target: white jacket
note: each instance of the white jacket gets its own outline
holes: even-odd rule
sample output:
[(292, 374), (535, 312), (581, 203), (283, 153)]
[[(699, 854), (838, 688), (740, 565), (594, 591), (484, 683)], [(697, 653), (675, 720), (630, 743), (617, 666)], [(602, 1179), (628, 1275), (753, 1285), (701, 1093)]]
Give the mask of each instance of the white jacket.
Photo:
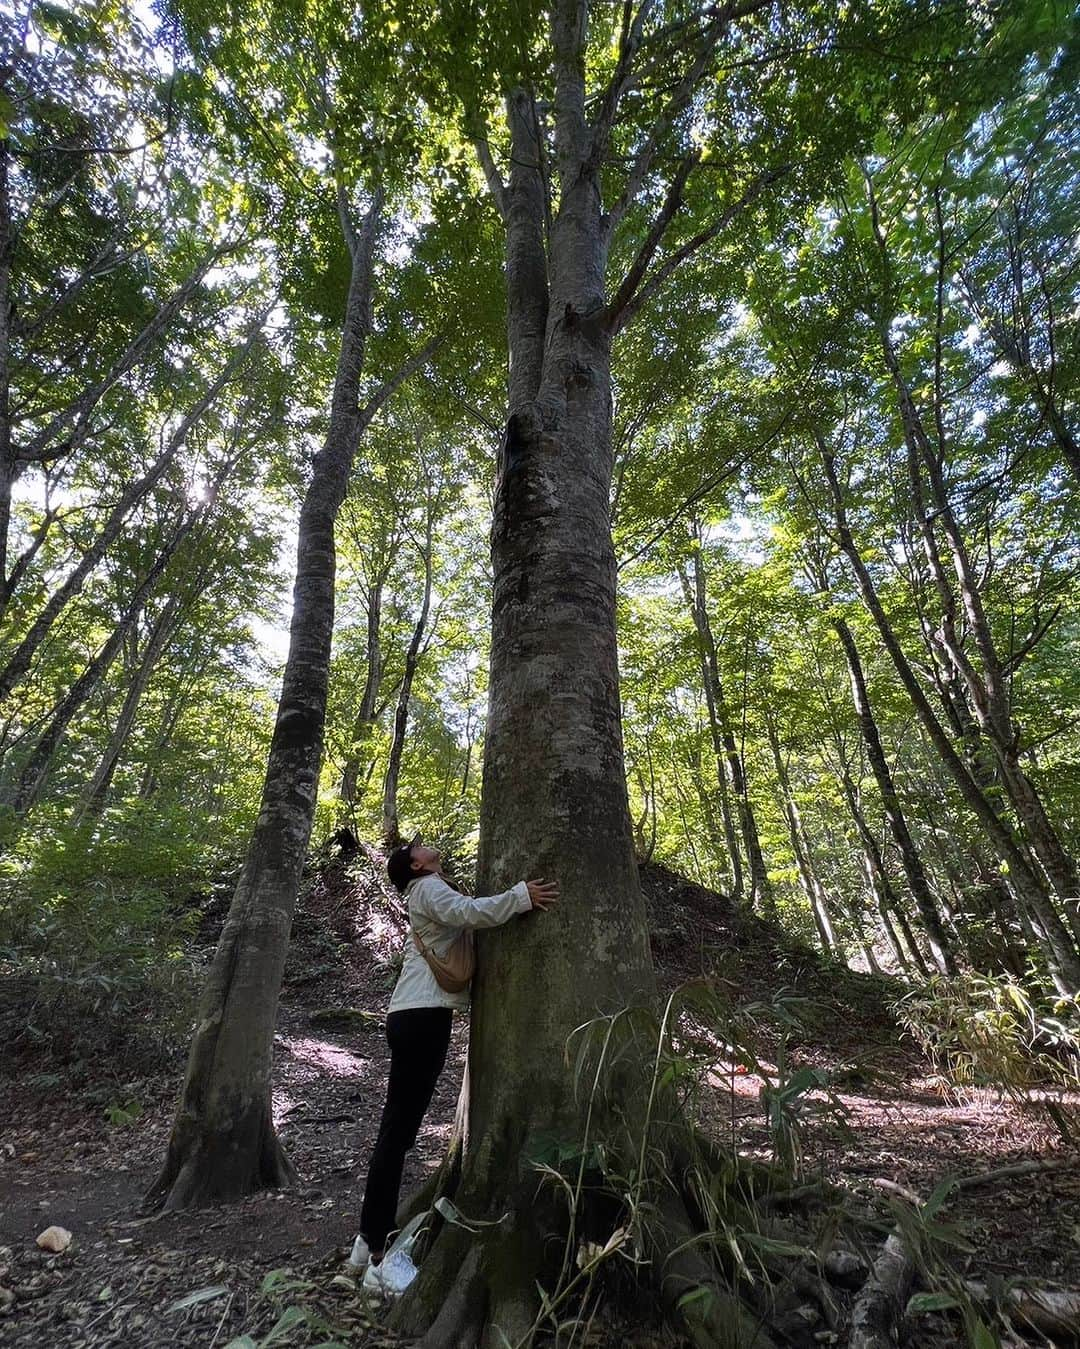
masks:
[[(463, 928), (481, 928), (501, 925), (514, 916), (529, 911), (532, 906), (526, 883), (521, 881), (504, 893), (490, 897), (471, 897), (458, 892), (439, 875), (426, 874), (411, 880), (405, 891), (411, 928), (415, 929), (423, 943), (437, 955), (443, 955)], [(463, 1010), (469, 1005), (469, 989), (450, 994), (439, 986), (427, 961), (417, 948), (410, 930), (401, 972), (391, 998), (388, 1013), (414, 1008), (441, 1007)]]

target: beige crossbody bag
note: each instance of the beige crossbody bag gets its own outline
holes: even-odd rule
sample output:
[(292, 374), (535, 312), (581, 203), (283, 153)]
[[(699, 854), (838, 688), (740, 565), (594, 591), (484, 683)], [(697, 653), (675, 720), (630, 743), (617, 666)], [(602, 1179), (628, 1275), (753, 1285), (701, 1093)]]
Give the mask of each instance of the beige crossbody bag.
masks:
[(467, 987), (475, 971), (476, 961), (474, 934), (471, 929), (463, 929), (451, 943), (443, 957), (437, 954), (423, 942), (416, 930), (411, 928), (414, 945), (427, 962), (440, 988), (449, 993), (459, 993)]

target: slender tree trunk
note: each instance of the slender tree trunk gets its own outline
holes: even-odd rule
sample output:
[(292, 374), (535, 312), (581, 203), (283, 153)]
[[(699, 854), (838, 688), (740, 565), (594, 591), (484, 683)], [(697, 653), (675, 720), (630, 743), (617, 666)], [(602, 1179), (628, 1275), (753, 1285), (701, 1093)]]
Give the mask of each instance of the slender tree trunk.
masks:
[(680, 567), (680, 574), (684, 591), (693, 618), (698, 639), (703, 686), (717, 771), (725, 845), (731, 873), (730, 896), (734, 903), (742, 903), (744, 899), (744, 879), (739, 837), (736, 831), (731, 805), (728, 775), (728, 748), (725, 744), (717, 704), (719, 678), (716, 651), (704, 601), (704, 584), (698, 550), (694, 552), (694, 588)]
[(270, 1096), (272, 1047), (279, 993), (297, 889), (313, 823), (322, 750), (334, 610), (335, 522), (348, 482), (362, 423), (357, 393), (371, 321), (372, 261), (382, 205), (382, 191), (376, 192), (359, 233), (353, 228), (343, 187), (338, 189), (342, 228), (351, 253), (352, 271), (326, 441), (316, 457), (300, 513), (290, 643), (257, 824), (203, 993), (180, 1102), (162, 1170), (149, 1196), (169, 1210), (235, 1197), (260, 1188), (288, 1183), (295, 1175), (274, 1131)]
[(168, 600), (148, 636), (140, 662), (128, 686), (120, 713), (94, 773), (72, 818), (72, 823), (77, 825), (87, 816), (99, 813), (108, 795), (116, 769), (135, 722), (142, 698), (153, 672), (175, 629), (181, 602), (180, 593), (175, 593)]
[[(841, 757), (841, 781), (849, 808), (859, 837), (865, 875), (885, 932), (899, 965), (903, 970), (909, 963), (908, 957), (904, 952), (894, 926), (892, 914), (900, 908), (900, 899), (893, 888), (877, 838), (867, 822), (849, 769)], [(906, 934), (912, 959), (923, 974), (927, 972), (921, 953), (909, 928)]]
[(191, 700), (192, 690), (210, 662), (210, 656), (204, 655), (199, 662), (190, 662), (180, 671), (175, 691), (162, 710), (159, 728), (153, 747), (146, 759), (137, 794), (139, 800), (147, 801), (152, 797), (158, 786), (157, 769), (172, 740), (173, 735), (184, 711)]
[(84, 555), (48, 599), (27, 633), (0, 673), (0, 700), (7, 697), (29, 669), (33, 658), (67, 604), (81, 591), (86, 580), (121, 533), (133, 508), (149, 494), (165, 475), (188, 436), (224, 388), (234, 377), (246, 359), (251, 347), (262, 330), (263, 320), (261, 316), (250, 330), (246, 339), (170, 436), (163, 450), (147, 472), (126, 488), (111, 511)]
[(22, 770), (10, 804), (17, 817), (23, 817), (33, 808), (41, 794), (56, 750), (70, 723), (92, 695), (110, 668), (117, 653), (134, 628), (147, 602), (177, 549), (190, 530), (197, 517), (191, 514), (180, 526), (155, 560), (147, 575), (137, 588), (118, 624), (103, 646), (55, 709)]
[[(896, 391), (907, 450), (914, 505), (929, 569), (941, 602), (942, 620), (939, 630), (942, 646), (961, 680), (979, 728), (991, 746), (998, 763), (999, 776), (1034, 851), (1061, 901), (1065, 902), (1074, 940), (1080, 942), (1080, 907), (1074, 901), (1080, 899), (1080, 873), (1050, 821), (1041, 800), (1019, 764), (1020, 733), (1014, 722), (1008, 685), (963, 534), (948, 493), (944, 470), (947, 440), (942, 411), (945, 296), (954, 264), (948, 252), (939, 193), (935, 193), (935, 217), (937, 225), (936, 318), (934, 329), (934, 431), (931, 435), (902, 371), (888, 324), (883, 316), (879, 335), (884, 363)], [(967, 634), (974, 646), (978, 662), (970, 658), (956, 631), (956, 595), (948, 579), (937, 540), (939, 528), (944, 535), (957, 586)], [(868, 182), (874, 232), (887, 274), (890, 262), (872, 185)], [(925, 471), (934, 507), (931, 514), (924, 502), (922, 475)]]
[(822, 947), (826, 954), (833, 954), (837, 945), (830, 915), (828, 897), (816, 872), (812, 851), (803, 826), (800, 812), (796, 802), (772, 717), (766, 713), (766, 729), (783, 801), (785, 818), (788, 825), (789, 835), (804, 893), (809, 904)]
[(941, 972), (957, 973), (955, 952), (941, 921), (940, 914), (918, 851), (907, 825), (884, 751), (866, 684), (860, 656), (850, 627), (842, 616), (837, 616), (832, 623), (842, 643), (848, 668), (853, 700), (867, 754), (897, 850), (936, 964)]
[(343, 769), (340, 793), (347, 817), (351, 819), (359, 798), (357, 792), (362, 752), (366, 753), (376, 719), (378, 694), (382, 676), (382, 663), (380, 639), (382, 592), (387, 573), (383, 572), (375, 577), (368, 589), (367, 602), (367, 626), (366, 677), (359, 708), (352, 730), (346, 761)]
[[(11, 217), (9, 179), (9, 141), (5, 136), (0, 142), (0, 614), (8, 596), (8, 543), (10, 527), (11, 497), (15, 474), (10, 417), (10, 383), (11, 271), (14, 248), (13, 222)], [(0, 80), (0, 92), (6, 81)]]
[[(723, 769), (726, 760), (738, 814), (741, 837), (749, 865), (751, 886), (750, 905), (774, 913), (775, 905), (762, 853), (756, 821), (749, 797), (744, 760), (737, 744), (720, 676), (717, 650), (708, 614), (706, 579), (700, 536), (693, 551), (693, 589), (683, 574), (684, 588), (699, 638), (703, 682), (725, 806), (727, 802), (727, 776)], [(729, 841), (733, 859), (733, 873), (738, 872), (736, 900), (742, 897), (742, 871), (737, 844)]]
[(864, 600), (901, 680), (928, 735), (957, 786), (966, 805), (977, 818), (1002, 860), (1008, 865), (1012, 882), (1025, 903), (1037, 917), (1046, 937), (1045, 952), (1052, 977), (1061, 992), (1080, 986), (1080, 956), (1069, 932), (1057, 913), (1052, 901), (1028, 863), (1020, 845), (979, 788), (939, 722), (894, 633), (852, 535), (833, 457), (820, 436), (818, 445), (835, 512), (840, 545), (855, 574)]
[(406, 654), (404, 671), (396, 709), (393, 735), (383, 789), (383, 836), (389, 846), (396, 846), (400, 840), (397, 806), (397, 792), (401, 763), (405, 744), (412, 687), (421, 652), (429, 615), (433, 580), (433, 513), (429, 510), (423, 558), (424, 562), (424, 587), (421, 607)]

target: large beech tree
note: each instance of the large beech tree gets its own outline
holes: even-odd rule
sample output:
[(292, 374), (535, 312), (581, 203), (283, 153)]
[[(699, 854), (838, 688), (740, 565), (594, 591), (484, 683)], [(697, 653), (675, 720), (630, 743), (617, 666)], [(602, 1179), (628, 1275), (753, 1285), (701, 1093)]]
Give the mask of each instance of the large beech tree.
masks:
[[(503, 62), (504, 108), (500, 132), (490, 132), (474, 85), (464, 91), (466, 117), (494, 203), (505, 227), (510, 406), (498, 458), (492, 541), (494, 580), (490, 698), (486, 738), (478, 886), (489, 893), (527, 874), (557, 876), (563, 891), (558, 911), (483, 936), (458, 1134), (438, 1184), (464, 1214), (494, 1224), (478, 1233), (453, 1222), (440, 1230), (395, 1318), (407, 1332), (425, 1331), (424, 1345), (520, 1343), (536, 1323), (538, 1280), (556, 1271), (568, 1220), (558, 1188), (538, 1190), (532, 1161), (582, 1141), (590, 1093), (578, 1094), (565, 1058), (568, 1038), (583, 1022), (656, 999), (627, 805), (615, 632), (616, 566), (610, 532), (613, 343), (684, 262), (715, 256), (738, 220), (745, 236), (758, 211), (792, 210), (858, 130), (845, 99), (836, 31), (814, 11), (783, 17), (759, 0), (719, 7), (613, 6), (558, 0), (536, 13), (536, 33), (515, 32), (507, 52), (539, 51), (526, 69), (510, 55)], [(714, 1266), (693, 1246), (693, 1201), (678, 1182), (656, 1194), (657, 1280), (670, 1301), (702, 1284), (711, 1294), (683, 1304), (683, 1314), (698, 1343), (771, 1342), (717, 1285)], [(630, 1064), (606, 1116), (627, 1126), (612, 1133), (636, 1153), (645, 1126), (645, 1082)], [(798, 92), (771, 67), (778, 38), (805, 51)], [(831, 110), (818, 153), (806, 154), (803, 116)], [(672, 1133), (663, 1142), (672, 1176), (686, 1175)], [(863, 114), (868, 82), (859, 78)]]

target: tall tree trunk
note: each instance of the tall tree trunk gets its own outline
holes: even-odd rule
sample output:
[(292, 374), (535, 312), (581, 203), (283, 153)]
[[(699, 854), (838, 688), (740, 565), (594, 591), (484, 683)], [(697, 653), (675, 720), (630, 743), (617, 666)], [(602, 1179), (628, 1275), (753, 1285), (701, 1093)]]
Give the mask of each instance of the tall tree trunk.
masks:
[(728, 774), (728, 748), (725, 744), (717, 703), (719, 679), (716, 651), (704, 599), (704, 586), (700, 561), (697, 548), (694, 557), (694, 587), (680, 566), (680, 577), (697, 633), (703, 686), (716, 765), (725, 845), (731, 873), (730, 897), (736, 904), (744, 901), (744, 880), (740, 842), (735, 826), (731, 805)]
[(174, 632), (181, 605), (181, 596), (178, 591), (170, 597), (154, 624), (148, 637), (139, 663), (129, 683), (117, 721), (94, 772), (72, 817), (72, 823), (77, 825), (87, 816), (99, 813), (108, 795), (116, 769), (134, 724), (143, 695), (160, 658)]
[(103, 646), (55, 709), (22, 770), (10, 804), (17, 817), (23, 817), (33, 808), (41, 794), (56, 750), (70, 723), (92, 695), (110, 668), (117, 653), (134, 628), (147, 602), (177, 549), (197, 518), (193, 513), (179, 527), (157, 557), (147, 575), (137, 588), (120, 620)]
[(423, 552), (424, 570), (424, 587), (421, 608), (415, 624), (406, 654), (404, 670), (396, 708), (393, 735), (383, 787), (383, 836), (389, 846), (396, 846), (400, 840), (397, 804), (397, 791), (401, 764), (406, 737), (412, 688), (429, 617), (433, 578), (433, 511), (429, 508)]
[[(953, 268), (942, 220), (940, 194), (935, 192), (935, 214), (937, 223), (936, 316), (934, 331), (934, 431), (932, 435), (904, 377), (886, 316), (882, 315), (879, 334), (884, 363), (896, 391), (906, 447), (914, 507), (930, 572), (941, 601), (942, 621), (939, 630), (943, 648), (961, 680), (979, 728), (996, 755), (999, 776), (1034, 851), (1065, 908), (1076, 940), (1080, 942), (1080, 908), (1068, 902), (1080, 896), (1080, 873), (1055, 830), (1034, 787), (1020, 766), (1020, 729), (1015, 725), (1007, 677), (982, 602), (982, 596), (961, 528), (950, 499), (944, 469), (947, 442), (943, 415), (943, 359), (946, 295)], [(956, 597), (945, 570), (937, 538), (939, 528), (944, 535), (959, 594), (966, 631), (974, 645), (978, 662), (970, 658), (956, 631)], [(868, 184), (874, 232), (887, 274), (890, 262), (872, 186)], [(930, 513), (924, 500), (923, 471), (929, 484), (933, 507)]]
[(766, 729), (783, 801), (784, 812), (801, 882), (824, 953), (833, 954), (837, 944), (829, 910), (828, 898), (815, 868), (812, 850), (804, 830), (800, 812), (794, 795), (772, 716), (766, 712)]
[[(11, 271), (14, 249), (14, 228), (10, 209), (9, 166), (10, 159), (9, 140), (5, 135), (0, 141), (0, 613), (7, 596), (8, 556), (12, 490), (15, 474), (11, 429), (10, 388)], [(0, 91), (7, 81), (0, 80)]]
[(367, 609), (366, 674), (359, 708), (352, 730), (345, 764), (343, 768), (340, 795), (346, 810), (346, 815), (351, 821), (358, 799), (357, 793), (362, 752), (369, 752), (369, 743), (376, 719), (378, 694), (382, 676), (382, 661), (380, 639), (382, 592), (386, 577), (386, 571), (377, 574), (368, 588)]
[(359, 232), (353, 227), (344, 188), (339, 185), (341, 223), (351, 257), (351, 277), (326, 441), (316, 456), (300, 513), (290, 642), (257, 823), (202, 997), (183, 1089), (162, 1170), (149, 1195), (168, 1210), (221, 1200), (292, 1181), (295, 1173), (276, 1136), (271, 1111), (271, 1059), (278, 1000), (297, 889), (313, 823), (322, 750), (334, 610), (335, 522), (347, 485), (364, 418), (358, 403), (359, 382), (371, 323), (372, 262), (383, 197), (377, 189)]
[[(727, 805), (727, 777), (724, 771), (725, 760), (729, 772), (739, 820), (740, 831), (750, 871), (750, 904), (772, 914), (776, 908), (764, 861), (755, 817), (749, 797), (744, 760), (737, 743), (720, 675), (717, 649), (708, 614), (707, 589), (700, 530), (696, 530), (696, 546), (693, 551), (693, 589), (683, 573), (683, 583), (699, 640), (703, 681), (723, 795), (722, 800)], [(742, 871), (736, 844), (733, 854), (733, 874), (738, 868), (737, 899), (742, 896)]]
[(133, 508), (146, 497), (163, 478), (192, 430), (242, 366), (253, 344), (262, 331), (263, 319), (261, 315), (241, 345), (170, 436), (161, 452), (148, 470), (124, 490), (84, 554), (48, 599), (23, 639), (0, 672), (0, 700), (6, 698), (29, 669), (33, 658), (67, 604), (81, 591), (84, 583), (122, 532)]
[(955, 951), (942, 923), (939, 911), (917, 848), (908, 828), (881, 740), (867, 688), (859, 652), (849, 625), (841, 615), (833, 619), (833, 626), (840, 639), (848, 668), (853, 700), (867, 754), (893, 839), (900, 856), (902, 865), (936, 964), (941, 971), (955, 974), (957, 970)]
[(1080, 986), (1080, 956), (1068, 928), (1064, 925), (1044, 887), (1028, 863), (1020, 845), (972, 777), (933, 710), (896, 637), (852, 535), (833, 456), (820, 435), (817, 442), (832, 501), (840, 545), (855, 574), (862, 595), (897, 672), (930, 739), (957, 786), (966, 805), (977, 818), (1002, 861), (1008, 865), (1013, 885), (1024, 903), (1037, 918), (1046, 938), (1044, 945), (1048, 966), (1056, 987), (1063, 993)]
[[(633, 848), (622, 743), (615, 615), (616, 565), (610, 530), (612, 388), (611, 339), (624, 310), (604, 294), (610, 219), (603, 213), (600, 181), (617, 93), (602, 101), (593, 128), (586, 121), (587, 0), (552, 0), (554, 156), (559, 201), (544, 251), (548, 197), (543, 125), (532, 95), (520, 87), (509, 94), (510, 182), (503, 187), (484, 147), (480, 153), (506, 228), (511, 405), (499, 456), (491, 543), (494, 573), (489, 711), (485, 744), (478, 886), (488, 892), (526, 875), (555, 876), (563, 891), (557, 909), (481, 934), (458, 1137), (439, 1182), (465, 1214), (492, 1221), (477, 1234), (450, 1223), (442, 1226), (392, 1320), (407, 1335), (430, 1329), (425, 1347), (523, 1342), (530, 1337), (539, 1303), (536, 1281), (556, 1275), (570, 1221), (560, 1186), (538, 1187), (531, 1159), (559, 1146), (579, 1150), (589, 1125), (641, 1149), (648, 1090), (632, 1054), (620, 1059), (622, 1075), (603, 1099), (578, 1089), (566, 1061), (567, 1038), (596, 1018), (633, 1006), (655, 1012), (657, 993)], [(693, 1282), (711, 1286), (709, 1305), (684, 1311), (698, 1325), (697, 1344), (772, 1343), (695, 1257), (686, 1203), (666, 1187), (654, 1210), (664, 1292), (675, 1300)], [(646, 6), (625, 30), (623, 58), (640, 37)], [(690, 73), (700, 80), (708, 54)], [(622, 58), (614, 88), (624, 87)]]
[[(901, 968), (906, 968), (909, 960), (902, 947), (893, 922), (893, 916), (901, 907), (900, 899), (893, 887), (878, 840), (866, 819), (851, 773), (841, 753), (841, 783), (860, 841), (860, 847), (869, 890), (874, 899), (886, 936)], [(920, 951), (909, 928), (904, 927), (911, 959), (922, 974), (928, 973)]]

